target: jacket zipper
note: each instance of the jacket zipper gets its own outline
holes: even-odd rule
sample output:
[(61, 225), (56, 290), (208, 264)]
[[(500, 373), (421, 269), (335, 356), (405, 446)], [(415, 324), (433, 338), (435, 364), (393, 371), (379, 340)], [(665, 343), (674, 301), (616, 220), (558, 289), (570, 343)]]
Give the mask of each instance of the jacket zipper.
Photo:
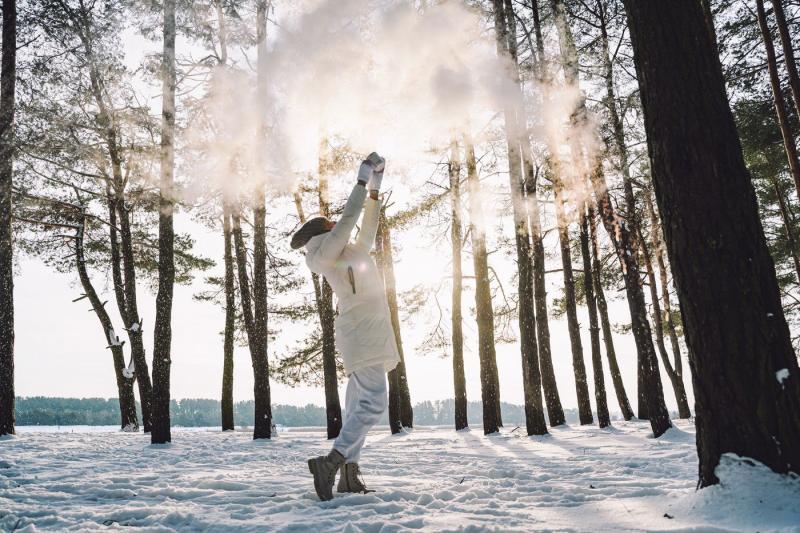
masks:
[(348, 266), (348, 277), (352, 288), (353, 294), (356, 294), (356, 291), (354, 274), (352, 266)]

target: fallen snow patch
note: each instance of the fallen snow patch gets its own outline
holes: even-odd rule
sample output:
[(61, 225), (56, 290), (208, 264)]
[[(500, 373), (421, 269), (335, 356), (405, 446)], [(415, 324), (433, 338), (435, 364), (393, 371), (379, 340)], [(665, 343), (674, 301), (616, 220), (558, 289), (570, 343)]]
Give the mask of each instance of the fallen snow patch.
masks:
[(4, 468), (0, 468), (0, 530), (91, 530), (124, 527), (163, 531), (403, 531), (414, 529), (429, 531), (677, 531), (800, 531), (799, 482), (773, 474), (763, 467), (723, 462), (717, 472), (723, 483), (696, 493), (697, 462), (692, 424), (681, 420), (660, 439), (647, 438), (651, 429), (646, 421), (616, 422), (613, 430), (587, 426), (553, 428), (547, 438), (529, 439), (505, 429), (487, 439), (478, 428), (457, 433), (450, 428), (416, 428), (398, 438), (382, 427), (370, 434), (360, 462), (366, 482), (375, 493), (338, 495), (330, 502), (317, 501), (305, 460), (330, 448), (323, 428), (297, 429), (282, 434), (280, 441), (252, 441), (252, 432), (173, 428), (171, 446), (150, 446), (150, 435), (124, 433), (115, 428), (19, 428), (19, 437), (4, 442), (0, 451)]

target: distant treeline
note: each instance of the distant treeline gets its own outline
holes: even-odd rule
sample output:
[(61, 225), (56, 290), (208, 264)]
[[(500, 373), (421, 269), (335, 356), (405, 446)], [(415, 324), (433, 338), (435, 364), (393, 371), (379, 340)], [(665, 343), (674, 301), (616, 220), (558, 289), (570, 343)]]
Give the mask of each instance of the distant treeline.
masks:
[[(16, 422), (19, 426), (42, 425), (116, 425), (120, 424), (118, 399), (89, 398), (19, 397), (16, 401)], [(170, 411), (172, 425), (187, 427), (212, 427), (220, 424), (220, 404), (218, 400), (206, 399), (172, 400)], [(291, 427), (326, 426), (325, 407), (310, 404), (302, 406), (273, 405), (273, 419), (276, 424)], [(440, 401), (426, 401), (414, 405), (414, 420), (416, 425), (448, 425), (454, 422), (454, 400)], [(235, 403), (234, 417), (236, 426), (252, 426), (254, 409), (252, 400)], [(502, 415), (506, 426), (524, 424), (525, 418), (523, 406), (501, 403)], [(468, 406), (469, 424), (478, 425), (482, 422), (481, 402), (470, 402)], [(571, 423), (577, 422), (577, 410), (566, 410), (567, 421)], [(381, 424), (388, 425), (388, 415), (384, 414)], [(137, 410), (141, 421), (140, 407), (137, 401)]]

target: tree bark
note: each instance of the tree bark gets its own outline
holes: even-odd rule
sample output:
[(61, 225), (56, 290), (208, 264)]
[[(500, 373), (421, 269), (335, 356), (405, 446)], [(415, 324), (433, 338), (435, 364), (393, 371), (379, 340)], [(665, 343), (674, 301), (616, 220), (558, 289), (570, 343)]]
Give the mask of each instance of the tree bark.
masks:
[[(266, 234), (265, 181), (263, 171), (263, 148), (257, 159), (259, 164), (257, 180), (252, 206), (254, 222), (253, 227), (253, 338), (255, 346), (251, 346), (251, 353), (254, 376), (254, 390), (255, 406), (254, 439), (271, 438), (272, 425), (271, 396), (269, 377), (268, 344), (267, 275), (266, 263), (267, 253)], [(258, 116), (259, 129), (257, 133), (262, 146), (266, 139), (265, 111), (263, 107), (266, 103), (266, 31), (268, 6), (266, 0), (258, 0), (257, 5), (257, 91), (259, 103)]]
[[(580, 330), (577, 314), (574, 275), (572, 268), (572, 261), (568, 228), (564, 210), (563, 185), (558, 177), (554, 178), (554, 186), (556, 221), (558, 228), (564, 283), (564, 295), (574, 374), (579, 413), (580, 424), (593, 424), (593, 416), (590, 403)], [(554, 165), (557, 174), (559, 165)]]
[(462, 262), (462, 238), (461, 175), (460, 157), (457, 143), (453, 141), (450, 147), (449, 176), (451, 203), (451, 239), (453, 270), (452, 293), (452, 336), (454, 395), (455, 429), (460, 430), (468, 427), (466, 382), (465, 378), (463, 352), (463, 336), (462, 299), (463, 285)]
[(690, 418), (691, 414), (687, 398), (685, 387), (681, 378), (674, 369), (669, 358), (666, 348), (664, 332), (660, 302), (652, 260), (651, 253), (644, 240), (644, 236), (640, 235), (641, 248), (643, 255), (651, 296), (653, 321), (656, 334), (656, 345), (663, 365), (672, 385), (678, 407), (679, 418), (684, 419)]
[[(232, 230), (238, 277), (239, 292), (248, 343), (255, 379), (254, 392), (261, 392), (259, 381), (263, 353), (260, 347), (260, 338), (256, 335), (254, 321), (253, 307), (249, 276), (247, 270), (247, 252), (241, 227), (241, 218), (238, 210), (234, 209), (232, 216)], [(271, 427), (264, 428), (265, 420), (271, 421), (271, 417), (266, 416), (271, 409), (263, 394), (254, 396), (254, 425), (259, 426), (254, 431), (254, 439), (261, 438), (271, 438)]]
[[(565, 423), (565, 418), (556, 382), (552, 360), (545, 274), (545, 257), (539, 205), (537, 193), (538, 187), (536, 172), (532, 159), (530, 156), (524, 158), (526, 178), (526, 191), (533, 256), (533, 275), (536, 323), (539, 357), (542, 379), (542, 386), (550, 425), (556, 427)], [(536, 64), (537, 76), (541, 83), (546, 83), (548, 73), (537, 0), (532, 0), (531, 7), (536, 42), (537, 58)], [(524, 149), (529, 154), (530, 147), (528, 142)]]
[[(609, 117), (612, 129), (614, 145), (619, 161), (619, 168), (622, 176), (625, 204), (626, 218), (630, 232), (631, 242), (631, 247), (629, 251), (637, 261), (639, 247), (636, 241), (638, 237), (640, 224), (631, 178), (629, 158), (623, 121), (618, 109), (612, 61), (607, 30), (606, 11), (603, 2), (598, 1), (597, 6), (603, 54), (602, 60), (603, 64), (606, 89), (605, 104), (609, 112)], [(644, 419), (648, 417), (646, 393), (646, 367), (643, 363), (644, 359), (641, 354), (637, 353), (637, 410), (640, 418)]]
[(16, 0), (2, 0), (2, 56), (0, 70), (0, 436), (15, 433), (14, 344), (13, 259), (12, 228), (12, 197), (13, 163), (15, 150), (14, 127), (15, 104), (17, 28), (17, 13)]
[(777, 472), (800, 472), (800, 372), (782, 307), (775, 271), (759, 217), (756, 197), (750, 176), (746, 168), (734, 120), (728, 103), (720, 60), (704, 21), (702, 6), (696, 3), (639, 2), (624, 0), (641, 94), (655, 191), (679, 299), (694, 382), (700, 487), (719, 482), (714, 471), (722, 454), (730, 452), (762, 462)]
[(164, 36), (162, 66), (162, 117), (159, 208), (159, 243), (158, 286), (154, 329), (152, 422), (151, 443), (156, 444), (171, 442), (170, 417), (169, 409), (170, 401), (171, 348), (172, 332), (171, 324), (175, 274), (174, 255), (174, 226), (173, 221), (174, 199), (174, 147), (175, 125), (175, 87), (176, 83), (175, 48), (176, 27), (175, 18), (175, 0), (164, 0), (163, 29)]
[(626, 421), (632, 419), (634, 415), (627, 396), (616, 356), (612, 333), (602, 281), (602, 270), (597, 239), (595, 215), (588, 218), (592, 255), (592, 273), (593, 283), (600, 319), (609, 367), (618, 403), (623, 417)]
[(664, 400), (663, 390), (650, 328), (638, 264), (632, 251), (633, 247), (629, 230), (626, 224), (615, 212), (611, 202), (602, 168), (599, 164), (592, 176), (592, 182), (599, 212), (603, 223), (613, 243), (622, 269), (631, 318), (632, 330), (637, 349), (640, 374), (643, 378), (642, 387), (645, 408), (655, 437), (659, 437), (672, 426)]
[[(322, 343), (323, 371), (326, 405), (327, 437), (331, 439), (338, 437), (342, 426), (342, 416), (340, 400), (338, 390), (338, 381), (336, 365), (335, 330), (334, 320), (333, 293), (331, 286), (323, 277), (321, 283), (318, 275), (311, 274), (318, 296), (317, 304), (322, 334)], [(328, 148), (327, 142), (322, 141), (319, 160), (319, 187), (318, 191), (320, 214), (330, 217), (330, 209), (327, 196), (328, 186), (328, 173), (329, 173), (327, 153)]]
[(123, 372), (126, 368), (123, 350), (123, 343), (116, 334), (111, 319), (92, 284), (85, 265), (84, 244), (85, 218), (85, 212), (82, 211), (76, 228), (75, 245), (76, 269), (85, 295), (89, 300), (93, 310), (99, 321), (107, 343), (107, 347), (111, 350), (118, 392), (118, 398), (120, 410), (120, 422), (122, 431), (138, 432), (139, 425), (137, 418), (135, 398), (133, 388), (133, 378), (126, 378)]
[[(649, 324), (647, 319), (646, 308), (637, 262), (636, 233), (620, 219), (611, 202), (601, 165), (597, 164), (590, 177), (595, 190), (596, 202), (604, 225), (614, 243), (621, 265), (626, 287), (626, 293), (631, 314), (632, 329), (637, 349), (639, 380), (639, 388), (638, 392), (640, 416), (644, 414), (649, 418), (656, 438), (672, 426), (664, 400), (660, 376)], [(552, 0), (561, 51), (561, 60), (567, 83), (578, 86), (578, 54), (573, 37), (568, 25), (564, 0)], [(629, 215), (635, 216), (635, 207), (632, 196), (632, 189), (627, 181), (626, 201), (628, 205)], [(585, 101), (583, 97), (576, 107), (578, 111), (585, 109)], [(585, 113), (576, 113), (577, 120), (585, 120)], [(636, 223), (635, 217), (632, 222)]]
[(498, 417), (500, 401), (498, 388), (493, 375), (493, 364), (496, 369), (496, 351), (494, 337), (494, 320), (485, 237), (482, 228), (477, 227), (476, 221), (483, 219), (476, 159), (473, 145), (467, 140), (465, 144), (465, 156), (469, 189), (469, 203), (470, 229), (473, 261), (476, 284), (475, 293), (478, 334), (483, 423), (484, 434), (491, 434), (499, 431), (500, 423)]
[(797, 194), (800, 199), (800, 165), (795, 138), (791, 130), (785, 102), (781, 89), (775, 50), (765, 11), (763, 0), (756, 0), (757, 17), (766, 51), (768, 70), (778, 124), (781, 132), (789, 168), (794, 181)]
[(515, 232), (518, 274), (518, 318), (520, 334), (520, 343), (526, 418), (526, 427), (528, 435), (541, 435), (547, 433), (542, 403), (541, 382), (536, 334), (536, 324), (534, 312), (533, 269), (528, 222), (528, 216), (524, 192), (521, 141), (527, 142), (526, 126), (524, 120), (522, 93), (519, 89), (519, 76), (517, 67), (516, 36), (513, 7), (510, 1), (494, 0), (495, 22), (495, 30), (497, 34), (497, 49), (499, 56), (508, 55), (514, 65), (512, 73), (515, 79), (515, 92), (513, 104), (504, 110), (510, 185)]
[(393, 434), (400, 432), (404, 428), (413, 428), (413, 413), (404, 359), (404, 355), (400, 325), (391, 236), (384, 210), (380, 216), (376, 242), (379, 257), (378, 265), (383, 275), (391, 321), (400, 358), (398, 365), (388, 373), (390, 427)]
[(94, 44), (91, 32), (89, 14), (81, 9), (79, 21), (75, 23), (84, 51), (89, 71), (91, 93), (97, 107), (96, 123), (105, 141), (112, 173), (111, 182), (119, 223), (122, 258), (124, 295), (127, 321), (125, 325), (131, 347), (131, 355), (134, 363), (141, 403), (143, 428), (145, 433), (151, 432), (152, 423), (152, 387), (143, 340), (142, 321), (138, 312), (135, 261), (129, 211), (125, 202), (125, 189), (126, 183), (122, 170), (123, 158), (119, 145), (119, 133), (114, 113), (106, 101), (107, 90), (105, 86), (105, 81), (95, 61)]
[(607, 402), (601, 353), (597, 306), (593, 286), (593, 269), (589, 241), (588, 219), (594, 217), (593, 209), (586, 201), (580, 216), (580, 240), (584, 271), (584, 283), (585, 297), (588, 310), (591, 349), (596, 406), (599, 427), (603, 428), (610, 425), (610, 419)]
[(662, 292), (663, 306), (663, 311), (673, 353), (675, 370), (678, 375), (683, 381), (682, 362), (682, 357), (676, 328), (672, 316), (672, 308), (668, 280), (667, 267), (664, 258), (664, 248), (661, 236), (661, 225), (653, 204), (652, 197), (652, 190), (648, 189), (646, 196), (645, 195), (647, 211), (651, 221), (651, 237), (653, 249), (659, 271), (660, 284)]
[(782, 0), (771, 0), (776, 19), (784, 56), (784, 60), (794, 103), (798, 116), (800, 116), (800, 76), (798, 72), (793, 48)]
[(225, 200), (223, 206), (224, 265), (225, 269), (224, 289), (225, 293), (225, 319), (223, 357), (223, 372), (221, 402), (221, 423), (223, 431), (235, 429), (234, 415), (233, 386), (235, 317), (236, 313), (234, 261), (232, 250), (232, 233), (230, 208)]

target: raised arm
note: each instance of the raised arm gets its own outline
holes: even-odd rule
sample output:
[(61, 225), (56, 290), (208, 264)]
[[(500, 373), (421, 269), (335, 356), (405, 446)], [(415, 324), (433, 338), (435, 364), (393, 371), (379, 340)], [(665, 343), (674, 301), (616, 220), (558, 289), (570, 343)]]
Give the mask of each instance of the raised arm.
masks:
[(361, 248), (368, 252), (371, 250), (374, 244), (379, 221), (380, 212), (382, 205), (381, 200), (377, 199), (369, 198), (366, 203), (366, 207), (364, 211), (361, 228), (356, 241), (356, 246)]
[(326, 237), (320, 247), (318, 253), (320, 259), (327, 261), (335, 261), (343, 251), (349, 240), (363, 207), (367, 192), (365, 186), (360, 181), (354, 187), (346, 203), (341, 217)]

